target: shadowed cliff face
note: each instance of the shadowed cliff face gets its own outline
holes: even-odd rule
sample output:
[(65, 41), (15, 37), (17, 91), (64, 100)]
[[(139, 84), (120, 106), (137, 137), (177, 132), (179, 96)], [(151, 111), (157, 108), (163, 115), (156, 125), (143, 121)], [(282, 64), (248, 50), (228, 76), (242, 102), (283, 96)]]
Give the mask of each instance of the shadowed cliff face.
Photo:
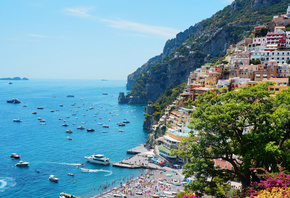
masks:
[[(210, 58), (224, 55), (226, 51), (231, 44), (235, 44), (244, 38), (248, 36), (256, 25), (263, 24), (271, 21), (273, 15), (283, 14), (285, 13), (289, 2), (286, 0), (236, 0), (230, 5), (218, 12), (210, 18), (202, 21), (182, 32), (177, 34), (176, 38), (167, 41), (163, 50), (162, 54), (150, 59), (147, 63), (128, 76), (127, 89), (132, 89), (130, 103), (138, 104), (150, 101), (156, 101), (159, 96), (165, 91), (174, 87), (186, 81), (190, 72), (198, 68)], [(189, 49), (185, 48), (189, 45)]]
[(165, 45), (162, 53), (148, 60), (148, 62), (147, 62), (140, 67), (134, 72), (127, 77), (127, 84), (126, 86), (128, 90), (132, 89), (133, 85), (135, 81), (140, 75), (142, 73), (145, 71), (148, 71), (151, 67), (160, 62), (164, 59), (170, 54), (174, 52), (185, 40), (188, 36), (197, 32), (202, 26), (203, 22), (201, 22), (196, 24), (194, 25), (196, 26), (192, 26), (183, 32), (178, 33), (176, 36), (176, 38), (168, 40)]
[(266, 7), (271, 6), (280, 2), (282, 1), (280, 0), (255, 0), (253, 4), (253, 7), (268, 6)]

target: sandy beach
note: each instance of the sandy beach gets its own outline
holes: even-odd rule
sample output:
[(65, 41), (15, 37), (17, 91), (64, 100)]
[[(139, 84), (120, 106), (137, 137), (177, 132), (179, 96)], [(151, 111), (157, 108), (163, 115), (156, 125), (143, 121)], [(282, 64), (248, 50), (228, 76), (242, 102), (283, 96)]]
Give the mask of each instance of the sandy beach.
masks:
[(95, 196), (95, 198), (101, 198), (122, 197), (141, 197), (139, 198), (148, 197), (157, 197), (166, 195), (168, 197), (175, 197), (173, 196), (184, 189), (183, 177), (181, 174), (181, 169), (173, 169), (166, 167), (162, 169), (158, 170), (145, 170), (144, 173), (135, 178), (128, 179), (120, 183), (119, 187), (116, 187), (110, 190), (99, 195)]

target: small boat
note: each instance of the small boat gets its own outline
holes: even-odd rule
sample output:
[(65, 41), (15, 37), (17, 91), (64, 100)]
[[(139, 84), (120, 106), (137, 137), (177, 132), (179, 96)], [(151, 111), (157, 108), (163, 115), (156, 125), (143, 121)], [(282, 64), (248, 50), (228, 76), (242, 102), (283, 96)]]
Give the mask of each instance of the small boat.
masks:
[(124, 123), (129, 123), (131, 122), (126, 120), (124, 121), (122, 122)]
[(119, 128), (119, 132), (124, 132), (124, 130), (120, 129)]
[(23, 107), (27, 107), (27, 105), (23, 105)]
[(98, 125), (102, 125), (102, 123), (98, 123)]
[(62, 194), (61, 192), (59, 198), (79, 198), (79, 197), (66, 193), (62, 192)]
[(120, 122), (116, 124), (118, 124), (118, 126), (125, 126), (125, 123)]
[(58, 182), (59, 179), (54, 176), (55, 175), (50, 175), (49, 178), (49, 180), (54, 182)]
[(19, 159), (20, 157), (21, 156), (15, 153), (12, 153), (10, 157), (12, 158)]
[(107, 125), (103, 125), (103, 128), (109, 128), (109, 126)]
[(22, 102), (18, 99), (16, 98), (15, 98), (14, 98), (10, 100), (7, 100), (7, 103), (17, 104)]
[(101, 131), (104, 133), (108, 133), (108, 131)]
[(61, 107), (63, 107), (63, 104), (58, 105)]
[(87, 128), (87, 132), (92, 132), (96, 131), (92, 128), (88, 129)]
[(74, 95), (68, 95), (65, 97), (74, 97)]
[(37, 109), (45, 109), (42, 107), (37, 107)]
[(46, 122), (46, 120), (42, 119), (41, 118), (40, 122)]
[(46, 123), (44, 122), (39, 123), (42, 125), (46, 125)]
[(108, 95), (108, 93), (106, 92), (101, 93), (104, 95)]
[(59, 120), (63, 120), (63, 118), (59, 118)]
[(74, 132), (70, 129), (65, 131), (67, 132), (65, 133), (72, 133)]
[(88, 157), (85, 156), (84, 158), (86, 158), (89, 162), (97, 164), (106, 165), (108, 165), (112, 162), (110, 162), (108, 157), (105, 157), (105, 156), (101, 154), (96, 154), (98, 155), (92, 155)]
[(68, 173), (69, 176), (74, 176), (74, 174), (72, 173)]
[(81, 172), (89, 172), (89, 169), (81, 168)]
[(37, 114), (37, 112), (32, 112), (32, 114)]
[(13, 119), (13, 122), (22, 122), (22, 120), (20, 119)]
[(26, 162), (20, 161), (16, 164), (14, 165), (16, 166), (25, 167), (29, 166), (29, 162)]
[(40, 117), (38, 117), (38, 120), (42, 120), (42, 118)]
[(12, 84), (12, 82), (8, 82), (8, 84)]
[(72, 138), (68, 136), (67, 138), (68, 140), (72, 140)]
[(76, 123), (73, 123), (73, 125), (76, 125)]
[(61, 125), (67, 127), (68, 125), (69, 127), (69, 125), (65, 123), (66, 124)]
[(52, 112), (54, 112), (54, 110), (49, 111)]
[(86, 128), (82, 126), (78, 126), (80, 127), (77, 127), (77, 129), (81, 129), (82, 130)]

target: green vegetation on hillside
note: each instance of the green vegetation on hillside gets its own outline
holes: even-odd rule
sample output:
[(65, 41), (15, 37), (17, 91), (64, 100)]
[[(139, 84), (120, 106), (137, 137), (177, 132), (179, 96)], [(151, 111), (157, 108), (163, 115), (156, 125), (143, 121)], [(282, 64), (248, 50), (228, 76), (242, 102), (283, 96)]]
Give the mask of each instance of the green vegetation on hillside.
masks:
[[(258, 181), (253, 168), (263, 168), (269, 172), (279, 172), (278, 168), (278, 164), (287, 171), (290, 171), (290, 147), (289, 143), (290, 135), (290, 88), (278, 94), (274, 97), (270, 96), (271, 92), (268, 92), (268, 86), (272, 82), (268, 82), (252, 87), (248, 86), (236, 91), (227, 92), (217, 89), (215, 93), (209, 92), (199, 97), (195, 103), (196, 109), (193, 113), (190, 127), (199, 131), (197, 136), (191, 134), (189, 138), (181, 143), (180, 149), (175, 152), (187, 162), (184, 166), (184, 172), (186, 177), (196, 176), (194, 181), (186, 186), (186, 190), (191, 190), (195, 192), (206, 192), (206, 194), (220, 196), (224, 195), (224, 189), (227, 190), (226, 182), (232, 179), (236, 179), (241, 182), (243, 187), (246, 188), (251, 184)], [(214, 167), (214, 160), (224, 159), (227, 163), (227, 167)], [(232, 165), (232, 169), (228, 168)]]
[[(278, 3), (269, 7), (263, 6), (253, 7), (255, 0), (237, 0), (231, 5), (227, 6), (222, 10), (218, 12), (211, 17), (202, 21), (201, 24), (201, 28), (194, 34), (189, 35), (184, 43), (178, 43), (176, 39), (169, 40), (167, 43), (167, 47), (176, 50), (164, 59), (153, 66), (146, 73), (146, 71), (137, 78), (131, 92), (133, 96), (140, 96), (145, 99), (152, 100), (147, 93), (145, 84), (150, 83), (160, 83), (161, 88), (165, 91), (170, 88), (177, 86), (177, 84), (173, 85), (168, 82), (170, 82), (169, 78), (170, 74), (167, 70), (168, 66), (174, 61), (180, 61), (181, 64), (193, 59), (197, 59), (198, 61), (195, 66), (197, 68), (206, 62), (216, 62), (221, 57), (225, 55), (225, 49), (218, 49), (212, 54), (206, 54), (203, 52), (205, 47), (213, 41), (220, 40), (215, 36), (222, 30), (228, 28), (230, 32), (230, 37), (228, 42), (220, 46), (234, 44), (251, 34), (254, 26), (270, 23), (274, 15), (279, 15), (285, 13), (289, 2), (286, 0), (272, 0)], [(255, 36), (263, 36), (268, 30), (263, 28), (260, 32), (256, 32)], [(178, 82), (183, 82), (187, 79), (182, 79)]]

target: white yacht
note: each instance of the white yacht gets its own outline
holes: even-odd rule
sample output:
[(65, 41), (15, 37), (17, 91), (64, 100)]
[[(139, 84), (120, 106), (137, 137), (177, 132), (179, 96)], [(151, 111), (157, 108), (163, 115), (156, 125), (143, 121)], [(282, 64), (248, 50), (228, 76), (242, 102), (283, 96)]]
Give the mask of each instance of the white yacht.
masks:
[(89, 162), (99, 164), (105, 165), (109, 165), (110, 163), (109, 158), (104, 156), (105, 155), (99, 154), (95, 155), (92, 155), (88, 157), (85, 156), (85, 157)]
[(29, 162), (26, 162), (20, 161), (16, 164), (15, 165), (15, 166), (26, 167), (30, 166), (29, 165)]
[(49, 180), (54, 182), (58, 182), (59, 179), (54, 176), (55, 175), (50, 175), (49, 178)]

